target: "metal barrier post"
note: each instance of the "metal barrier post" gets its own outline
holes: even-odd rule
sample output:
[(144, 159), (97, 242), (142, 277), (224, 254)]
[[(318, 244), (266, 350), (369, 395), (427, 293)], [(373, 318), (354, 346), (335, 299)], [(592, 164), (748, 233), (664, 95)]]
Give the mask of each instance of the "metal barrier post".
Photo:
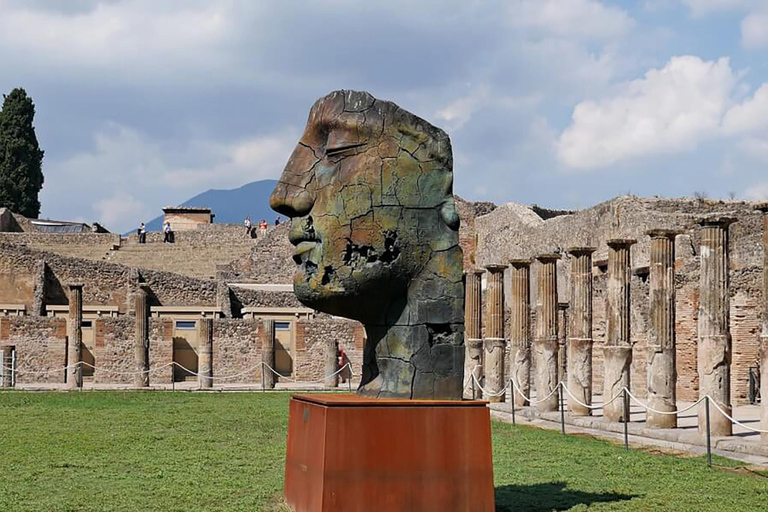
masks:
[(171, 370), (172, 374), (171, 373), (172, 383), (172, 392), (175, 392), (175, 362), (172, 362), (171, 366)]
[(559, 399), (561, 422), (561, 431), (564, 436), (565, 434), (565, 430), (564, 413), (565, 415), (564, 406), (564, 400), (563, 393), (562, 382), (558, 384), (559, 392)]
[(261, 381), (262, 391), (264, 394), (265, 390), (265, 376), (264, 372), (265, 370), (264, 366), (262, 366), (261, 373)]
[(472, 398), (474, 401), (477, 397), (477, 394), (475, 386), (475, 380), (474, 369), (473, 369), (471, 374), (472, 376)]
[(352, 383), (351, 385), (352, 376), (351, 367), (349, 367), (349, 363), (347, 363), (347, 365), (350, 370), (350, 374), (348, 380), (347, 378), (349, 392), (352, 393)]
[(712, 467), (711, 441), (710, 418), (710, 410), (709, 397), (707, 394), (705, 401), (706, 423), (706, 435), (707, 457), (707, 463), (708, 467)]
[(624, 436), (625, 450), (629, 450), (628, 436), (628, 432), (629, 414), (630, 414), (629, 407), (629, 399), (626, 388), (623, 389), (624, 413)]

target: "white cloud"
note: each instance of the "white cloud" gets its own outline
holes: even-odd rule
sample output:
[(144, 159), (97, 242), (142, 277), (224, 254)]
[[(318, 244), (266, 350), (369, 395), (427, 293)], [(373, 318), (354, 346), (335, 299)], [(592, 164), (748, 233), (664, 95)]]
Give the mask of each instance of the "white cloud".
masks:
[(751, 12), (743, 19), (741, 25), (742, 39), (742, 43), (745, 47), (752, 48), (760, 48), (768, 46), (768, 7), (763, 7), (762, 9)]
[(149, 212), (159, 212), (163, 205), (178, 203), (209, 188), (232, 188), (256, 180), (279, 177), (298, 136), (297, 130), (285, 130), (278, 136), (253, 136), (226, 142), (199, 139), (175, 143), (171, 141), (155, 141), (136, 129), (115, 124), (111, 124), (94, 135), (94, 145), (92, 149), (78, 153), (60, 162), (53, 161), (46, 164), (46, 181), (41, 198), (45, 216), (64, 218), (72, 207), (70, 197), (109, 198), (92, 203), (92, 208), (109, 229), (125, 231)]
[(517, 97), (492, 94), (488, 86), (481, 86), (468, 95), (455, 99), (435, 113), (435, 117), (445, 122), (445, 128), (449, 131), (455, 131), (460, 129), (469, 122), (474, 114), (481, 109), (490, 107), (499, 108), (510, 111), (534, 109), (542, 99), (540, 93)]
[(731, 69), (727, 58), (707, 62), (695, 56), (679, 56), (671, 59), (664, 68), (649, 70), (644, 77), (622, 85), (616, 94), (604, 100), (581, 102), (574, 108), (571, 125), (561, 134), (558, 144), (558, 157), (566, 166), (576, 169), (600, 168), (644, 155), (672, 153), (694, 148), (702, 140), (716, 134), (739, 77)]
[(743, 196), (748, 200), (768, 200), (768, 183), (763, 182), (753, 185), (747, 188), (744, 192)]
[(758, 130), (768, 128), (768, 82), (759, 87), (755, 93), (751, 98), (747, 98), (743, 103), (733, 106), (726, 114), (723, 121), (723, 127), (726, 133), (731, 135), (735, 135), (752, 132)]
[(681, 0), (684, 5), (688, 6), (694, 16), (701, 16), (718, 11), (725, 11), (747, 7), (753, 4), (755, 0)]
[(622, 35), (629, 31), (634, 24), (633, 19), (622, 9), (604, 4), (596, 0), (517, 0), (510, 3), (510, 22), (513, 26), (537, 30), (547, 34), (562, 37), (588, 39), (611, 39)]
[(97, 221), (109, 229), (120, 228), (120, 232), (125, 232), (128, 228), (128, 223), (132, 222), (136, 219), (145, 219), (151, 217), (152, 213), (148, 206), (131, 195), (121, 195), (115, 194), (109, 198), (94, 203), (92, 207), (97, 214)]

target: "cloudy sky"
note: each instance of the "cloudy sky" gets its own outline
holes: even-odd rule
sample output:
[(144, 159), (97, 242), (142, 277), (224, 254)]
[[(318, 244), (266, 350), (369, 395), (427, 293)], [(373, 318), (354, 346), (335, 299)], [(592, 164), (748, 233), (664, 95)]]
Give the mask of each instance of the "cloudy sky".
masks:
[(619, 194), (682, 196), (703, 192), (710, 197), (767, 198), (768, 189), (768, 0), (516, 0), (494, 1), (450, 0), (203, 1), (141, 0), (0, 0), (0, 92), (23, 85), (37, 105), (36, 127), (44, 155), (43, 217), (101, 221), (114, 230), (126, 230), (158, 214), (163, 205), (176, 204), (208, 188), (233, 188), (254, 180), (278, 177), (305, 122), (312, 101), (336, 88), (361, 89), (394, 102), (449, 131), (455, 151), (455, 191), (466, 198), (570, 208), (586, 207)]

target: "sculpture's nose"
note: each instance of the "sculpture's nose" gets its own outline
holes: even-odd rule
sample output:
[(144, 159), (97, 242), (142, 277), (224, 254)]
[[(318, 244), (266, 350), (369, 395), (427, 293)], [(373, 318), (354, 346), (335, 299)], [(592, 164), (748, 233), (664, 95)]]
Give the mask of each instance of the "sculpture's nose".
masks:
[(292, 154), (270, 198), (270, 205), (272, 209), (291, 218), (307, 215), (310, 211), (314, 203), (314, 190), (313, 169), (318, 160), (311, 149), (305, 145), (299, 143)]

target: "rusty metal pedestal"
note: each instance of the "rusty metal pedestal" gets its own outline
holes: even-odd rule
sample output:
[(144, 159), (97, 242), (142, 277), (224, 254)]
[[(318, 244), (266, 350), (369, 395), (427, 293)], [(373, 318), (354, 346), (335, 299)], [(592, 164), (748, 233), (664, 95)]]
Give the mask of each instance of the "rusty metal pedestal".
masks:
[(285, 476), (285, 499), (295, 512), (359, 512), (375, 510), (381, 512), (491, 512), (495, 511), (491, 445), (490, 412), (485, 401), (446, 401), (370, 399), (352, 395), (294, 395), (290, 404)]

